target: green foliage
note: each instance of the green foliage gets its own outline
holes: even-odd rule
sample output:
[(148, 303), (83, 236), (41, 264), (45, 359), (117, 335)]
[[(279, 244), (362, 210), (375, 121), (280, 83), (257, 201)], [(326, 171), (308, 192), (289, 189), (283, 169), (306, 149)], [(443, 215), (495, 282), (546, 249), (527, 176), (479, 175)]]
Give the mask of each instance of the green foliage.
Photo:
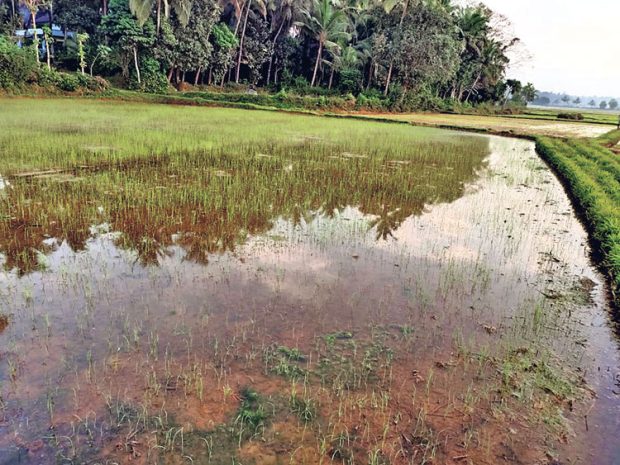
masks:
[(238, 39), (228, 26), (222, 23), (214, 24), (212, 31), (213, 53), (211, 60), (211, 70), (213, 79), (216, 83), (220, 83), (223, 79), (229, 66), (233, 63), (233, 52), (238, 44)]
[(284, 346), (281, 346), (277, 348), (270, 348), (265, 351), (263, 356), (265, 365), (269, 371), (281, 376), (291, 379), (298, 379), (306, 377), (306, 371), (299, 366), (299, 362), (304, 362), (305, 358), (298, 349), (291, 349)]
[(0, 88), (9, 89), (19, 88), (25, 84), (31, 82), (36, 79), (37, 64), (29, 50), (19, 48), (7, 38), (0, 36)]
[[(84, 91), (93, 92), (103, 92), (109, 89), (110, 85), (105, 79), (98, 77), (92, 77), (88, 75), (83, 75), (79, 73), (69, 73), (59, 72), (53, 69), (49, 70), (45, 67), (37, 67), (29, 53), (25, 53), (23, 58), (31, 64), (25, 67), (24, 71), (29, 73), (28, 82), (49, 90), (54, 92), (59, 90), (66, 92)], [(9, 76), (9, 80), (4, 80), (7, 74), (2, 73), (4, 69), (0, 69), (0, 87), (11, 90), (17, 88), (21, 81), (17, 81)], [(2, 43), (0, 39), (0, 63), (2, 60)], [(18, 70), (16, 66), (6, 70)]]
[(289, 348), (285, 346), (280, 346), (277, 350), (289, 360), (292, 361), (305, 361), (305, 357), (298, 348)]
[(558, 113), (557, 118), (560, 119), (569, 120), (580, 121), (584, 120), (584, 115), (580, 113), (571, 112), (573, 113), (567, 112), (569, 113)]
[[(149, 93), (167, 92), (161, 74), (178, 87), (182, 82), (226, 86), (227, 81), (243, 82), (278, 90), (284, 88), (299, 94), (320, 97), (311, 105), (304, 101), (303, 108), (361, 108), (408, 111), (419, 109), (438, 110), (485, 103), (520, 106), (536, 97), (534, 87), (511, 80), (508, 86), (503, 77), (509, 63), (507, 53), (517, 41), (494, 29), (491, 10), (482, 5), (458, 7), (455, 0), (412, 2), (364, 2), (351, 4), (332, 0), (253, 2), (219, 2), (215, 0), (177, 0), (166, 2), (151, 0), (110, 0), (107, 14), (102, 15), (98, 1), (55, 0), (55, 18), (64, 28), (77, 32), (76, 42), (55, 46), (55, 65), (74, 70), (77, 65), (85, 74), (87, 66), (113, 78), (115, 83)], [(331, 98), (348, 94), (355, 96), (336, 103)], [(101, 53), (101, 46), (110, 47), (105, 55)], [(151, 60), (157, 60), (159, 68)]]
[(357, 107), (366, 109), (375, 110), (387, 110), (389, 102), (378, 90), (370, 89), (359, 94), (357, 98)]
[(79, 79), (77, 75), (65, 73), (57, 73), (56, 85), (59, 89), (64, 91), (71, 92), (76, 90), (80, 87), (80, 83)]
[(266, 94), (229, 93), (207, 92), (186, 92), (182, 94), (189, 104), (193, 99), (197, 103), (214, 102), (223, 103), (248, 104), (266, 107), (288, 109), (304, 109), (311, 110), (322, 109), (326, 110), (331, 109), (353, 109), (355, 106), (355, 99), (346, 98), (335, 96), (326, 96), (322, 95), (317, 97), (296, 95), (283, 92), (274, 95)]
[(142, 80), (140, 84), (134, 81), (133, 85), (139, 89), (147, 93), (157, 93), (162, 94), (167, 92), (169, 86), (167, 78), (163, 72), (161, 71), (159, 62), (152, 58), (146, 58), (141, 61)]
[(241, 404), (235, 420), (235, 425), (238, 429), (240, 438), (248, 433), (251, 436), (257, 433), (264, 425), (267, 418), (267, 415), (261, 399), (258, 393), (249, 387), (245, 387), (241, 391), (240, 395), (241, 399)]
[(122, 71), (123, 76), (128, 79), (130, 75), (130, 66), (132, 62), (138, 68), (139, 56), (144, 51), (150, 51), (155, 42), (155, 29), (153, 24), (150, 20), (141, 25), (129, 11), (127, 0), (111, 0), (109, 7), (109, 14), (103, 17), (101, 22), (100, 31), (107, 36), (118, 58), (118, 64)]
[(220, 9), (209, 0), (194, 0), (192, 4), (192, 14), (185, 26), (179, 24), (174, 27), (174, 34), (176, 39), (175, 44), (172, 50), (172, 62), (180, 71), (189, 71), (207, 67), (210, 64), (213, 48), (212, 44), (209, 39), (213, 28), (220, 14)]
[(313, 0), (311, 8), (301, 10), (303, 21), (298, 23), (312, 38), (318, 42), (315, 63), (310, 86), (314, 87), (323, 51), (326, 47), (331, 48), (339, 48), (338, 41), (348, 41), (351, 36), (349, 32), (349, 22), (344, 10), (333, 4), (331, 0)]
[(499, 369), (504, 387), (509, 390), (513, 396), (523, 401), (533, 400), (542, 393), (552, 396), (559, 400), (565, 400), (571, 398), (575, 392), (574, 385), (557, 370), (551, 367), (545, 359), (536, 358), (530, 350), (514, 350), (505, 357), (501, 362)]
[(79, 63), (81, 70), (82, 74), (84, 74), (87, 63), (86, 62), (86, 58), (85, 45), (89, 38), (89, 35), (86, 33), (78, 33), (77, 35), (78, 53)]
[(396, 102), (397, 108), (401, 111), (410, 111), (414, 109), (418, 109), (428, 111), (442, 111), (446, 108), (444, 100), (434, 93), (432, 87), (428, 85), (418, 88), (416, 92), (407, 92)]
[(54, 0), (54, 23), (59, 25), (69, 31), (85, 32), (91, 35), (95, 34), (101, 18), (101, 15), (98, 2), (86, 2), (83, 0)]
[(6, 4), (0, 4), (0, 35), (9, 34), (12, 32), (14, 26), (9, 13), (9, 6)]
[(314, 420), (317, 416), (317, 410), (314, 401), (306, 397), (302, 397), (298, 396), (294, 390), (293, 391), (289, 400), (291, 411), (299, 417), (299, 419), (305, 423), (308, 423)]
[(230, 50), (238, 45), (238, 40), (234, 33), (229, 27), (222, 23), (219, 23), (213, 26), (212, 32), (214, 39), (215, 44), (221, 49), (226, 50)]
[(357, 69), (351, 68), (344, 68), (340, 73), (340, 78), (339, 87), (343, 93), (357, 93), (360, 91), (362, 84), (362, 76), (361, 72)]

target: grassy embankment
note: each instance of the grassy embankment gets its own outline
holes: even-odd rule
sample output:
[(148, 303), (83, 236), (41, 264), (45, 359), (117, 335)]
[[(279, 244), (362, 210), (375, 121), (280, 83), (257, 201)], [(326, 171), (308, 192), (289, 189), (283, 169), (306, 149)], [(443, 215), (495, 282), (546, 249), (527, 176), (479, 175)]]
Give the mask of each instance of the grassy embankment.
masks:
[(579, 115), (583, 116), (583, 120), (578, 120), (572, 119), (572, 121), (580, 121), (585, 123), (604, 124), (616, 124), (618, 120), (618, 113), (614, 111), (607, 111), (592, 109), (571, 109), (543, 108), (532, 108), (528, 107), (521, 115), (504, 115), (507, 117), (524, 117), (529, 119), (548, 120), (558, 120), (558, 114), (571, 115)]
[(564, 139), (544, 137), (536, 138), (537, 152), (545, 159), (564, 181), (583, 215), (593, 238), (602, 255), (603, 265), (611, 278), (613, 298), (616, 306), (620, 303), (620, 150), (618, 144), (620, 139), (620, 129), (595, 139)]

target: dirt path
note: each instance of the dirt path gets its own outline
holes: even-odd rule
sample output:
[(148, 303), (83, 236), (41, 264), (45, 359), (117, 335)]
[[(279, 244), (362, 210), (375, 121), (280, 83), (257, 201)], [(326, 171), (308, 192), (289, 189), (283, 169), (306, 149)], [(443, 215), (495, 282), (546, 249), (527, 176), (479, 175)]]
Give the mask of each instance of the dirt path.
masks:
[(533, 119), (493, 116), (411, 113), (413, 114), (385, 114), (359, 113), (358, 116), (398, 121), (404, 121), (419, 125), (457, 129), (465, 129), (480, 130), (495, 133), (510, 133), (517, 136), (540, 135), (563, 137), (596, 137), (606, 133), (613, 129), (611, 125), (557, 121), (537, 120)]

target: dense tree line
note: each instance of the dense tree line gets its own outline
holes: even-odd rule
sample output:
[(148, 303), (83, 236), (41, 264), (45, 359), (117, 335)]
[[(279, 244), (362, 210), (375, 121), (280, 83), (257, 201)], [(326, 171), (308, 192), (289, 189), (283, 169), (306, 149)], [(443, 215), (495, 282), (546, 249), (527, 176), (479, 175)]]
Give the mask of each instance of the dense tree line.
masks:
[(302, 90), (307, 93), (363, 94), (369, 98), (390, 99), (404, 107), (428, 106), (439, 100), (471, 104), (485, 102), (504, 103), (508, 100), (523, 103), (535, 97), (534, 87), (505, 79), (509, 51), (519, 40), (505, 37), (496, 24), (494, 13), (483, 4), (462, 7), (448, 0), (0, 0), (1, 32), (7, 36), (19, 26), (18, 7), (25, 4), (35, 20), (37, 12), (52, 11), (54, 23), (66, 31), (76, 31), (76, 44), (54, 54), (52, 66), (119, 77), (126, 85), (152, 92), (165, 91), (169, 85), (183, 86), (187, 84), (219, 86), (233, 84)]

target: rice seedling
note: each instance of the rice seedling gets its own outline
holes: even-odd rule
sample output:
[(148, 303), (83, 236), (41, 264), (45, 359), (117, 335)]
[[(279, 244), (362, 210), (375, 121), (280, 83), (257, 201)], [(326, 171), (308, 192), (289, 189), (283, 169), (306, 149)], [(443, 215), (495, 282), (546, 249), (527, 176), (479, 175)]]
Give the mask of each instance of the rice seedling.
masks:
[[(474, 462), (491, 462), (502, 453), (507, 427), (517, 414), (530, 427), (513, 447), (544, 456), (547, 439), (561, 428), (565, 406), (582, 398), (581, 382), (557, 366), (594, 357), (585, 344), (601, 326), (585, 324), (605, 315), (600, 281), (587, 259), (586, 236), (561, 188), (534, 153), (530, 142), (371, 122), (235, 110), (60, 100), (28, 100), (26, 106), (10, 100), (0, 116), (0, 147), (0, 314), (8, 317), (0, 322), (0, 395), (3, 418), (0, 451), (38, 450), (37, 463), (77, 462), (218, 463), (363, 463), (402, 465), (446, 462), (465, 455)], [(584, 169), (603, 168), (596, 181), (611, 186), (618, 164), (587, 142), (564, 141)], [(63, 107), (63, 120), (37, 117)], [(614, 189), (600, 188), (612, 202)], [(584, 150), (593, 151), (593, 159), (584, 159)]]

